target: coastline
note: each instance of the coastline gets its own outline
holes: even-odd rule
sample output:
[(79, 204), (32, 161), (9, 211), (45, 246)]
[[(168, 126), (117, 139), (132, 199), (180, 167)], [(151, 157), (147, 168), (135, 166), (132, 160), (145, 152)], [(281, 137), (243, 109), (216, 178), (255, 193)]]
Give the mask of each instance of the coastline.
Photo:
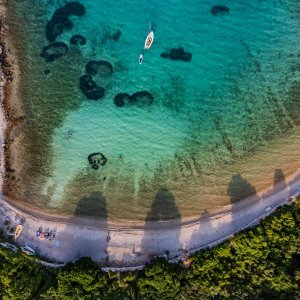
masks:
[(25, 114), (23, 110), (21, 100), (19, 96), (20, 83), (20, 75), (21, 73), (20, 66), (14, 45), (13, 38), (9, 36), (9, 27), (6, 21), (8, 14), (7, 4), (1, 2), (0, 7), (0, 34), (1, 56), (1, 64), (2, 62), (1, 71), (4, 79), (1, 88), (1, 138), (2, 142), (1, 147), (1, 193), (3, 198), (6, 191), (10, 189), (8, 186), (9, 178), (14, 171), (10, 164), (10, 157), (13, 155), (11, 147), (11, 142), (15, 139), (12, 135), (13, 130), (23, 123), (25, 119)]
[[(0, 220), (10, 218), (15, 224), (25, 217), (24, 231), (20, 239), (20, 243), (27, 243), (36, 249), (43, 256), (56, 260), (63, 257), (65, 261), (75, 260), (82, 255), (89, 255), (97, 261), (107, 261), (108, 256), (111, 265), (137, 265), (144, 262), (153, 255), (159, 255), (169, 251), (171, 258), (177, 257), (184, 250), (192, 250), (207, 245), (232, 234), (257, 220), (257, 213), (251, 222), (243, 216), (249, 214), (247, 210), (252, 203), (254, 209), (257, 204), (257, 200), (249, 197), (233, 205), (224, 206), (197, 217), (184, 218), (180, 221), (156, 222), (147, 222), (135, 221), (103, 222), (91, 219), (87, 219), (60, 214), (49, 209), (44, 211), (27, 203), (18, 203), (17, 199), (1, 199), (0, 208)], [(16, 57), (7, 49), (13, 49), (11, 42), (6, 34), (6, 25), (1, 22), (1, 32), (0, 41), (4, 66), (3, 73), (6, 79), (3, 94), (2, 104), (5, 113), (0, 114), (2, 134), (1, 138), (4, 144), (1, 155), (1, 176), (12, 171), (9, 164), (10, 147), (7, 138), (15, 127), (24, 121), (24, 114), (21, 107), (21, 103), (15, 103), (19, 99), (17, 87), (20, 83), (20, 66)], [(56, 230), (60, 244), (58, 248), (54, 241), (42, 240), (35, 237), (35, 232), (40, 226)], [(286, 187), (282, 190), (279, 186), (271, 190), (270, 195), (263, 191), (261, 198), (273, 196), (272, 208), (288, 199)], [(299, 169), (294, 174), (286, 178), (287, 185), (300, 186)], [(260, 217), (265, 216), (264, 209), (267, 203), (261, 200), (263, 207), (260, 207)], [(2, 15), (7, 14), (2, 3), (0, 7)], [(108, 233), (111, 237), (111, 242), (105, 243)], [(0, 184), (1, 188), (5, 188), (5, 182)], [(175, 237), (177, 243), (172, 243)], [(78, 244), (78, 238), (82, 240)], [(270, 187), (265, 189), (270, 191)], [(147, 253), (142, 248), (147, 249)]]
[[(4, 168), (5, 161), (4, 156), (4, 151), (3, 146), (4, 148), (4, 142), (6, 126), (6, 121), (3, 111), (4, 113), (3, 102), (3, 91), (5, 84), (5, 76), (2, 71), (3, 57), (3, 53), (4, 49), (2, 41), (2, 37), (0, 35), (0, 59), (1, 63), (0, 70), (0, 76), (1, 80), (0, 89), (0, 97), (1, 101), (0, 114), (0, 145), (1, 143), (0, 153), (0, 197), (2, 197), (3, 184)], [(0, 18), (0, 32), (2, 32), (2, 28), (3, 24), (2, 25), (2, 21)]]
[[(168, 260), (184, 259), (190, 254), (198, 250), (216, 245), (229, 238), (239, 231), (257, 224), (259, 220), (272, 213), (277, 207), (288, 203), (290, 198), (300, 195), (300, 176), (298, 175), (285, 186), (278, 186), (271, 191), (258, 198), (250, 197), (231, 205), (225, 206), (217, 211), (206, 213), (196, 219), (185, 219), (180, 222), (175, 220), (171, 221), (128, 224), (120, 223), (109, 223), (76, 217), (63, 218), (43, 213), (33, 212), (20, 207), (16, 207), (1, 199), (0, 204), (0, 221), (9, 220), (13, 227), (23, 222), (23, 230), (17, 244), (27, 244), (38, 252), (41, 256), (57, 263), (65, 263), (69, 261), (74, 261), (83, 256), (89, 256), (98, 263), (106, 267), (116, 267), (125, 270), (129, 267), (135, 267), (139, 268), (155, 256), (167, 254)], [(56, 233), (55, 240), (42, 239), (35, 236), (35, 232), (40, 228)], [(111, 236), (108, 243), (107, 236)], [(267, 206), (271, 209), (266, 211)]]

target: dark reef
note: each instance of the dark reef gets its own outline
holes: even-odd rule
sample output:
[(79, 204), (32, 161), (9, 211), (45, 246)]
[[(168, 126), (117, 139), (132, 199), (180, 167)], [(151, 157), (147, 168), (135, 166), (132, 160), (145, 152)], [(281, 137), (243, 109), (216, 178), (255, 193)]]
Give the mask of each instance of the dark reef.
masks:
[(211, 14), (215, 16), (219, 15), (223, 15), (229, 13), (230, 11), (228, 7), (226, 6), (220, 5), (216, 5), (212, 7), (210, 13), (211, 11)]
[(152, 103), (154, 99), (151, 93), (147, 91), (139, 91), (141, 92), (137, 92), (131, 95), (131, 98), (132, 102), (142, 105), (148, 105), (152, 104)]
[(65, 10), (71, 15), (78, 16), (82, 16), (84, 15), (86, 11), (84, 6), (80, 3), (75, 1), (71, 1), (73, 2), (66, 3), (64, 7)]
[(117, 94), (114, 98), (114, 101), (115, 105), (121, 107), (128, 103), (130, 103), (131, 99), (131, 96), (129, 94), (125, 93), (121, 93)]
[(70, 30), (73, 28), (73, 24), (71, 20), (68, 18), (72, 15), (77, 16), (83, 16), (85, 13), (85, 7), (81, 4), (78, 2), (73, 1), (68, 3), (63, 7), (58, 8), (54, 13), (51, 19), (46, 25), (46, 37), (50, 42), (54, 42), (58, 36), (62, 34), (64, 30)]
[(172, 60), (181, 60), (187, 62), (191, 60), (192, 58), (192, 54), (188, 52), (185, 52), (183, 47), (178, 47), (180, 48), (172, 48), (169, 53), (165, 52), (160, 55), (163, 58), (168, 58)]
[(118, 41), (119, 40), (122, 34), (121, 30), (119, 29), (117, 30), (113, 33), (111, 37), (113, 39), (111, 40)]
[(84, 75), (80, 77), (80, 88), (84, 95), (89, 99), (93, 100), (97, 100), (104, 97), (104, 92), (105, 92), (104, 88), (97, 85), (90, 75)]
[(61, 42), (55, 42), (43, 48), (41, 53), (40, 56), (44, 58), (46, 62), (52, 62), (56, 59), (64, 55), (68, 52), (68, 47), (65, 43)]
[(113, 69), (112, 65), (108, 62), (103, 60), (97, 61), (91, 60), (93, 61), (91, 61), (87, 63), (85, 68), (88, 75), (85, 75), (81, 76), (80, 81), (80, 88), (81, 90), (85, 95), (88, 99), (97, 100), (104, 97), (104, 93), (105, 91), (104, 87), (101, 87), (96, 84), (92, 77), (93, 76), (97, 74), (103, 77), (109, 76), (113, 74)]
[(90, 75), (94, 75), (98, 74), (104, 76), (110, 75), (113, 73), (113, 69), (112, 65), (108, 62), (103, 60), (97, 61), (91, 60), (93, 61), (88, 62), (85, 68), (86, 69), (86, 73)]
[(114, 98), (114, 102), (116, 106), (121, 107), (125, 105), (126, 104), (134, 104), (138, 106), (151, 105), (154, 99), (151, 93), (147, 91), (142, 91), (134, 93), (130, 96), (129, 94), (125, 93), (121, 93), (117, 94)]
[(104, 26), (102, 33), (102, 35), (100, 39), (100, 43), (102, 46), (106, 44), (106, 42), (111, 41), (118, 42), (120, 39), (122, 35), (122, 31), (120, 29), (116, 29), (112, 28), (111, 27), (107, 25), (108, 26)]
[(88, 156), (88, 161), (92, 168), (96, 170), (99, 169), (100, 166), (104, 166), (107, 162), (107, 159), (102, 153), (98, 152), (97, 153), (93, 153)]
[(77, 34), (73, 36), (70, 39), (70, 43), (73, 45), (78, 45), (76, 44), (85, 45), (86, 43), (86, 38), (84, 36)]

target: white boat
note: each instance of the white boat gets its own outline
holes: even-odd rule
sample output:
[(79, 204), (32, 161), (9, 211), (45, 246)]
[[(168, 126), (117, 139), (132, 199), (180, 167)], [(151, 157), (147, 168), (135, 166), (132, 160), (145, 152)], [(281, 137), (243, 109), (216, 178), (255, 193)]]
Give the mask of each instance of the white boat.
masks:
[(154, 38), (154, 32), (152, 31), (150, 31), (146, 38), (145, 42), (144, 49), (149, 49), (151, 46), (153, 42)]
[(142, 64), (143, 60), (143, 56), (142, 53), (139, 57), (139, 64)]
[(20, 247), (23, 252), (30, 256), (32, 256), (36, 255), (35, 251), (27, 245), (23, 246)]

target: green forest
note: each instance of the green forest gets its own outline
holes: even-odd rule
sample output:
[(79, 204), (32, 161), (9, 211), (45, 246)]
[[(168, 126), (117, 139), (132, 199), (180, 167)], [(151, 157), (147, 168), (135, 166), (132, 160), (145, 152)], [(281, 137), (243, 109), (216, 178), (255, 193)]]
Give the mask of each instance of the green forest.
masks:
[(243, 231), (237, 234), (232, 238), (213, 248), (199, 251), (190, 257), (191, 263), (188, 268), (182, 264), (172, 264), (161, 258), (155, 259), (141, 271), (118, 273), (110, 273), (102, 272), (97, 264), (87, 257), (82, 258), (74, 263), (69, 263), (62, 268), (54, 269), (44, 267), (20, 252), (16, 252), (0, 247), (0, 299), (300, 299), (300, 197), (291, 205), (287, 205), (279, 208), (271, 215), (262, 220), (260, 225)]

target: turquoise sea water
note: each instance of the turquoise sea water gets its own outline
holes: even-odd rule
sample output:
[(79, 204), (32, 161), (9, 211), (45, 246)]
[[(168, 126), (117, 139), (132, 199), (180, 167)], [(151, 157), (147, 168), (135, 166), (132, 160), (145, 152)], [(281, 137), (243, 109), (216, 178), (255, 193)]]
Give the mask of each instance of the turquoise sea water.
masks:
[[(23, 150), (19, 150), (19, 160), (23, 161), (23, 166), (20, 170), (20, 194), (27, 201), (64, 211), (74, 211), (79, 201), (96, 192), (104, 194), (108, 212), (115, 217), (135, 219), (145, 216), (159, 189), (164, 188), (172, 192), (183, 216), (197, 213), (206, 208), (216, 207), (226, 202), (232, 168), (269, 145), (276, 137), (292, 135), (298, 128), (300, 111), (299, 96), (299, 4), (294, 0), (277, 1), (273, 0), (265, 1), (185, 1), (81, 0), (87, 12), (82, 17), (72, 16), (73, 28), (58, 36), (56, 41), (63, 42), (69, 46), (68, 53), (52, 62), (46, 62), (40, 55), (42, 48), (50, 43), (45, 36), (45, 26), (56, 10), (68, 1), (33, 0), (12, 3), (17, 19), (11, 21), (20, 38), (23, 42), (19, 54), (23, 61), (23, 92), (28, 121), (24, 127)], [(94, 81), (105, 88), (105, 98), (96, 101), (88, 100), (79, 89), (79, 77), (85, 74), (85, 65), (92, 60), (104, 60), (111, 63), (114, 70), (112, 76), (95, 76)], [(145, 90), (150, 92), (154, 99), (152, 105), (129, 105), (118, 108), (112, 100), (117, 93), (132, 93)], [(192, 54), (192, 60), (187, 62), (161, 58), (160, 54), (179, 47)], [(106, 165), (94, 171), (88, 161), (88, 155), (100, 151), (108, 160)], [(150, 23), (156, 36), (150, 50), (142, 50)], [(228, 6), (231, 12), (214, 16), (210, 11), (213, 6), (219, 4)], [(86, 45), (71, 45), (69, 41), (74, 34), (82, 34), (86, 39)], [(144, 56), (143, 64), (137, 63), (141, 52)], [(122, 34), (116, 41), (113, 36), (119, 30)], [(45, 75), (43, 70), (50, 70), (50, 74)], [(253, 166), (254, 177), (257, 169)]]

